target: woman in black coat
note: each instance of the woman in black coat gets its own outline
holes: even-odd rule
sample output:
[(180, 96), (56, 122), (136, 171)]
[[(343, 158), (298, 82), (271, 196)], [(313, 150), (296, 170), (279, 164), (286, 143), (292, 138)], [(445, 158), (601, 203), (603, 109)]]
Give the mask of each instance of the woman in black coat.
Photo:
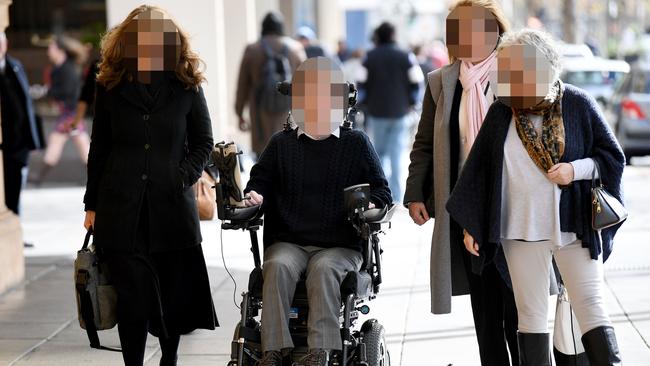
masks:
[(86, 212), (85, 226), (94, 230), (94, 244), (105, 255), (118, 295), (118, 327), (125, 365), (142, 365), (147, 332), (159, 337), (162, 350), (161, 365), (175, 365), (180, 336), (198, 328), (214, 329), (217, 325), (206, 267), (201, 247), (201, 236), (197, 208), (191, 187), (199, 178), (211, 152), (213, 143), (209, 113), (200, 84), (204, 78), (198, 70), (200, 59), (190, 51), (186, 36), (162, 9), (142, 5), (130, 13), (126, 20), (112, 30), (104, 37), (97, 81), (95, 113), (88, 167), (88, 182), (84, 199)]

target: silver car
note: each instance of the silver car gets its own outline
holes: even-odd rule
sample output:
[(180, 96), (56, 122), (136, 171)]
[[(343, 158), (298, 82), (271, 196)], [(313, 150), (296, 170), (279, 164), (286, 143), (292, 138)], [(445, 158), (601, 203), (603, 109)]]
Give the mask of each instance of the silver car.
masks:
[(650, 64), (639, 64), (634, 66), (630, 72), (622, 81), (611, 99), (610, 108), (609, 108), (614, 120), (614, 130), (619, 141), (624, 151), (629, 165), (631, 157), (635, 156), (650, 155)]

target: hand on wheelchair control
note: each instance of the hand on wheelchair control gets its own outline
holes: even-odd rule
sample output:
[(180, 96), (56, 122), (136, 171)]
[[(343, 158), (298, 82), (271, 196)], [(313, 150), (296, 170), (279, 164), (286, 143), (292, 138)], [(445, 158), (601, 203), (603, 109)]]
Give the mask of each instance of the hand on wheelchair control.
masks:
[(464, 244), (466, 248), (472, 255), (479, 256), (479, 246), (478, 244), (472, 236), (465, 230), (463, 230), (464, 238)]
[(257, 205), (261, 205), (263, 202), (264, 197), (256, 192), (256, 191), (253, 190), (248, 193), (248, 195), (244, 197), (244, 202), (246, 207), (256, 206)]

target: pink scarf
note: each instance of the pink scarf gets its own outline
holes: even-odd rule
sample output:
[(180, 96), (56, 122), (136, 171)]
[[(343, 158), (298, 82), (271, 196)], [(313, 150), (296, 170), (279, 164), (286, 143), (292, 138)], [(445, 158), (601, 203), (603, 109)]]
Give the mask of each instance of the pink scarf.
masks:
[(484, 92), (490, 77), (490, 73), (496, 65), (496, 52), (494, 52), (485, 59), (476, 65), (466, 61), (461, 61), (460, 71), (460, 75), (459, 79), (463, 88), (463, 93), (467, 93), (466, 97), (467, 135), (467, 148), (470, 149), (474, 142), (482, 124), (485, 116), (491, 104), (487, 102)]

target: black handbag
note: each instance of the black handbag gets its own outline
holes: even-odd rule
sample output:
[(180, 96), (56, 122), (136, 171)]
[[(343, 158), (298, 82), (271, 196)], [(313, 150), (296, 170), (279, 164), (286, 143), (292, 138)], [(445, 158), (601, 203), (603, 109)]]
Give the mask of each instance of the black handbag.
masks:
[[(597, 231), (616, 225), (624, 221), (628, 217), (628, 213), (621, 202), (619, 201), (608, 192), (607, 192), (603, 185), (598, 164), (594, 159), (595, 168), (592, 174), (591, 202), (592, 204), (592, 228)], [(598, 178), (596, 178), (596, 173), (598, 173)]]

